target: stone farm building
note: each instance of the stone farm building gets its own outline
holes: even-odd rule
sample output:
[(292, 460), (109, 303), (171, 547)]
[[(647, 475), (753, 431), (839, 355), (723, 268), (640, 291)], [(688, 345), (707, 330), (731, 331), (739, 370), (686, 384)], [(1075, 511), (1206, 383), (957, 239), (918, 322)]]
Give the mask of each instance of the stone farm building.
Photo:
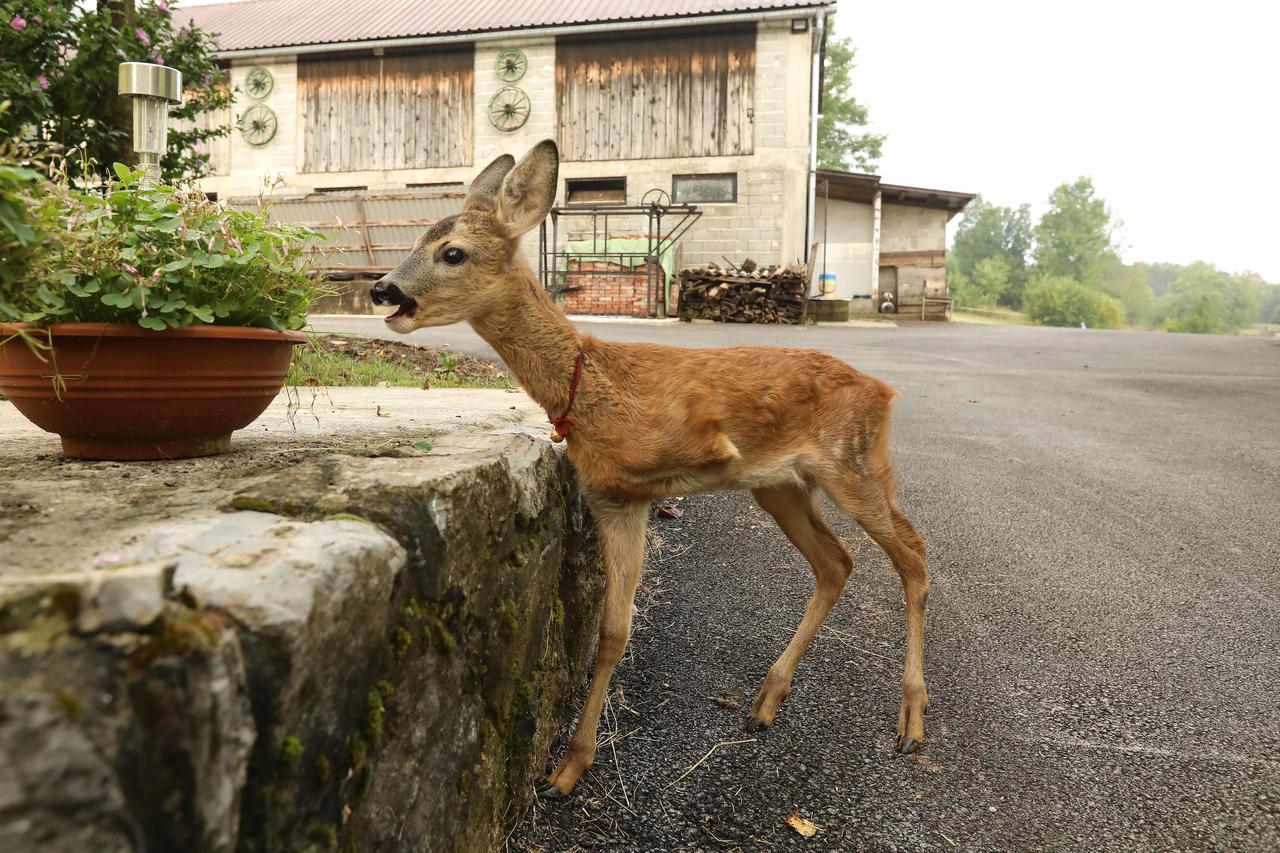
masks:
[[(916, 282), (944, 296), (945, 223), (970, 196), (880, 185), (876, 177), (813, 170), (821, 60), (832, 4), (813, 0), (399, 0), (251, 0), (187, 8), (181, 14), (218, 35), (219, 54), (238, 92), (232, 112), (217, 119), (237, 127), (209, 151), (213, 171), (201, 188), (226, 200), (256, 196), (266, 175), (284, 179), (277, 211), (294, 221), (364, 223), (335, 240), (349, 250), (335, 265), (370, 272), (398, 263), (425, 223), (461, 208), (460, 190), (478, 169), (503, 152), (519, 156), (543, 137), (557, 140), (562, 156), (559, 204), (568, 213), (550, 241), (557, 252), (579, 246), (607, 249), (652, 231), (654, 221), (635, 214), (614, 216), (603, 239), (591, 233), (600, 220), (572, 216), (580, 206), (639, 208), (650, 200), (697, 206), (697, 215), (662, 264), (680, 267), (751, 257), (762, 265), (804, 262), (813, 243), (829, 242), (815, 257), (815, 270), (829, 273), (826, 297), (869, 305), (899, 253), (912, 252), (910, 274), (898, 273), (898, 287)], [(674, 310), (668, 269), (642, 298), (615, 279), (594, 278), (563, 296), (570, 311), (654, 315)], [(524, 250), (537, 270), (540, 241), (530, 236)]]

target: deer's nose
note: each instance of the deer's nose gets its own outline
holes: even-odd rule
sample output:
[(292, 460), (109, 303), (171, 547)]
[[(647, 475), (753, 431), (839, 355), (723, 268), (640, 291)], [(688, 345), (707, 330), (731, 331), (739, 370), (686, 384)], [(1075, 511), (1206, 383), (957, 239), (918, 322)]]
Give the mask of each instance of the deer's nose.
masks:
[(402, 304), (405, 300), (405, 296), (397, 285), (388, 283), (381, 279), (370, 288), (370, 299), (376, 305), (385, 305), (389, 304), (396, 305)]

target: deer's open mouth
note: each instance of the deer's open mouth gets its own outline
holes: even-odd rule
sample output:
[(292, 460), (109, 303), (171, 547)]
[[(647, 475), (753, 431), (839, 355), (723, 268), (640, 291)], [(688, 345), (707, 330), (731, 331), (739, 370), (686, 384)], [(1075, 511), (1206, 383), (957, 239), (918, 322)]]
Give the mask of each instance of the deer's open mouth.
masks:
[(417, 303), (413, 298), (408, 296), (395, 284), (385, 285), (381, 281), (370, 290), (370, 297), (375, 305), (396, 305), (398, 310), (384, 318), (387, 323), (402, 317), (413, 317), (416, 311)]
[(385, 318), (385, 322), (390, 322), (398, 318), (405, 317), (413, 317), (417, 308), (417, 302), (410, 297), (404, 296), (402, 301), (396, 303), (398, 306), (396, 311)]

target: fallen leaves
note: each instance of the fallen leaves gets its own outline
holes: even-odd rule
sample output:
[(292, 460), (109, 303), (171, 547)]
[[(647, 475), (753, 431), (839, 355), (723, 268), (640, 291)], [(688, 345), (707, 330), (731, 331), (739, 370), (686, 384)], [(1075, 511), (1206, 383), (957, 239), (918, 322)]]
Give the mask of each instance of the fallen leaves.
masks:
[(819, 827), (801, 816), (798, 808), (790, 813), (786, 818), (786, 822), (797, 834), (807, 838), (812, 837), (818, 833)]
[(683, 511), (672, 505), (663, 505), (658, 508), (656, 515), (660, 518), (665, 519), (678, 519), (682, 517)]
[(741, 707), (740, 699), (741, 693), (737, 690), (722, 691), (716, 696), (710, 698), (713, 702), (720, 706), (731, 710), (735, 710)]

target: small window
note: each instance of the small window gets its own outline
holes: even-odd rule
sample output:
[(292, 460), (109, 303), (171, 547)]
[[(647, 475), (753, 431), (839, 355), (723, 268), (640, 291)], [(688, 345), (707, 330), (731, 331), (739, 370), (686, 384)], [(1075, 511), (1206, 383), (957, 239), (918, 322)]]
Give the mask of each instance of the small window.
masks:
[(342, 193), (364, 191), (368, 189), (367, 185), (362, 186), (323, 187), (315, 189), (317, 193)]
[(622, 205), (626, 203), (626, 177), (616, 178), (566, 179), (566, 204), (615, 204)]
[(447, 192), (462, 190), (465, 185), (461, 182), (429, 182), (425, 183), (407, 183), (406, 188), (432, 191)]
[(675, 203), (731, 203), (737, 201), (737, 173), (724, 173), (718, 174), (674, 175), (672, 196)]

